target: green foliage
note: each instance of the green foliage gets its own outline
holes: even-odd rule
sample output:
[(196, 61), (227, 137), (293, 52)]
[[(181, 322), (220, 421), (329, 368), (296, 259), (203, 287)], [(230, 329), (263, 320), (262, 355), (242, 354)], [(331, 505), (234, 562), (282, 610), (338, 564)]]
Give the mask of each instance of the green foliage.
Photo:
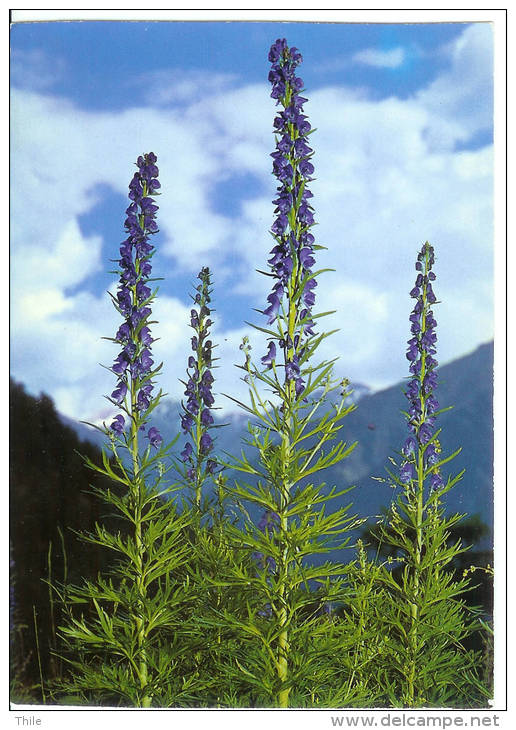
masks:
[(178, 513), (173, 500), (166, 499), (168, 491), (161, 488), (161, 475), (157, 476), (153, 487), (147, 487), (143, 475), (155, 466), (166, 450), (161, 450), (153, 457), (146, 450), (136, 475), (122, 463), (114, 440), (111, 446), (118, 469), (105, 457), (102, 468), (87, 460), (87, 465), (96, 471), (114, 478), (127, 489), (107, 489), (98, 494), (119, 518), (122, 528), (116, 533), (97, 523), (94, 531), (80, 535), (83, 542), (98, 545), (111, 553), (110, 570), (93, 581), (87, 581), (78, 586), (55, 586), (60, 599), (69, 609), (69, 618), (59, 631), (67, 651), (62, 655), (69, 668), (67, 675), (56, 684), (55, 693), (78, 694), (83, 701), (124, 706), (148, 706), (152, 703), (162, 706), (189, 701), (196, 678), (189, 671), (183, 681), (183, 665), (190, 663), (185, 654), (185, 639), (190, 629), (187, 618), (193, 597), (184, 569), (190, 555), (184, 537), (191, 520), (189, 512)]
[[(345, 495), (349, 490), (313, 483), (311, 477), (349, 456), (354, 446), (336, 440), (343, 419), (355, 406), (346, 403), (349, 393), (343, 385), (332, 380), (332, 363), (324, 362), (314, 368), (305, 360), (303, 374), (307, 380), (301, 399), (287, 383), (282, 382), (274, 365), (271, 373), (261, 372), (252, 366), (248, 346), (244, 342), (246, 380), (249, 384), (251, 405), (244, 407), (253, 418), (246, 444), (258, 454), (256, 463), (245, 453), (227, 462), (234, 470), (252, 478), (253, 482), (236, 480), (225, 491), (241, 508), (240, 522), (225, 527), (229, 544), (247, 558), (239, 563), (227, 562), (221, 566), (221, 583), (238, 588), (240, 596), (239, 611), (220, 611), (220, 624), (230, 626), (236, 636), (221, 667), (230, 689), (229, 697), (241, 696), (253, 706), (300, 706), (345, 704), (349, 699), (341, 681), (335, 681), (334, 656), (349, 652), (349, 635), (341, 631), (340, 623), (325, 616), (324, 607), (343, 600), (347, 593), (344, 565), (316, 559), (349, 544), (349, 531), (360, 523), (349, 514), (350, 505), (329, 512), (330, 500)], [(273, 529), (260, 529), (249, 516), (245, 507), (246, 502), (273, 516), (277, 523)], [(279, 400), (263, 399), (258, 384), (268, 386)], [(305, 348), (312, 354), (320, 342), (320, 337), (312, 337)], [(339, 390), (339, 402), (328, 404), (328, 395)]]
[(457, 577), (449, 564), (465, 550), (458, 541), (450, 545), (448, 540), (451, 529), (461, 516), (445, 517), (440, 499), (433, 498), (423, 506), (422, 518), (419, 527), (422, 541), (418, 541), (413, 521), (416, 505), (399, 497), (393, 504), (384, 524), (379, 527), (383, 545), (389, 545), (399, 564), (398, 570), (392, 570), (392, 563), (383, 564), (378, 579), (376, 602), (378, 615), (383, 627), (386, 644), (378, 669), (387, 687), (389, 704), (393, 706), (441, 706), (472, 707), (487, 699), (488, 693), (480, 689), (479, 670), (482, 663), (479, 653), (465, 649), (464, 641), (475, 628), (475, 624), (467, 615), (463, 596), (469, 588), (469, 580)]

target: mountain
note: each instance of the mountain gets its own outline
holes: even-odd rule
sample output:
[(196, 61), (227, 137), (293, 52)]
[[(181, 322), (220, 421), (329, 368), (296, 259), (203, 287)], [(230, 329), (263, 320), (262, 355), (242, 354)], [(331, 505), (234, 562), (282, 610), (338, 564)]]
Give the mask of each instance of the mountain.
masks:
[[(466, 469), (464, 477), (446, 497), (449, 510), (481, 515), (483, 520), (492, 529), (493, 520), (493, 342), (479, 347), (472, 353), (439, 368), (436, 395), (441, 407), (452, 406), (452, 409), (440, 415), (437, 426), (443, 429), (439, 437), (444, 454), (450, 454), (462, 446), (460, 454), (446, 466), (452, 475)], [(390, 501), (389, 487), (370, 478), (374, 476), (385, 476), (388, 456), (396, 457), (408, 433), (405, 418), (401, 413), (407, 406), (402, 383), (360, 399), (357, 409), (347, 417), (343, 431), (347, 442), (359, 441), (352, 455), (337, 468), (341, 481), (357, 484), (353, 497), (355, 509), (364, 516), (372, 514), (371, 507), (386, 505)]]

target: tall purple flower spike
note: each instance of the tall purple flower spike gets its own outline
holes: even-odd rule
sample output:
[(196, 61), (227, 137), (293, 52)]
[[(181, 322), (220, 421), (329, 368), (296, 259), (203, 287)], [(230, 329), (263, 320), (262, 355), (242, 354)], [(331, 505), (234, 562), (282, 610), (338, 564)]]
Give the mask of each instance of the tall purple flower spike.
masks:
[[(159, 230), (155, 220), (158, 208), (152, 196), (157, 194), (160, 187), (156, 155), (152, 152), (138, 157), (136, 171), (129, 185), (129, 198), (131, 202), (126, 210), (125, 228), (128, 235), (120, 247), (119, 271), (120, 277), (117, 293), (113, 300), (116, 307), (124, 319), (114, 338), (122, 347), (111, 369), (119, 379), (117, 385), (110, 398), (118, 405), (125, 404), (129, 393), (133, 401), (126, 410), (143, 415), (150, 405), (152, 399), (153, 383), (150, 377), (153, 364), (151, 344), (153, 339), (147, 322), (151, 313), (152, 290), (147, 284), (152, 271), (151, 260), (154, 250), (149, 238)], [(162, 444), (162, 437), (154, 426), (149, 430), (148, 437), (151, 445), (157, 449)], [(121, 414), (116, 416), (110, 428), (115, 433), (120, 435), (124, 430), (125, 418)]]
[[(414, 469), (418, 452), (423, 449), (424, 468), (427, 468), (438, 462), (438, 446), (432, 440), (439, 403), (434, 395), (434, 391), (437, 385), (437, 362), (435, 358), (437, 337), (436, 332), (436, 323), (431, 306), (437, 301), (431, 284), (436, 278), (432, 269), (435, 260), (433, 247), (426, 241), (418, 255), (416, 265), (417, 274), (415, 285), (410, 294), (416, 301), (409, 318), (411, 326), (411, 337), (408, 341), (407, 358), (410, 363), (409, 370), (412, 376), (405, 393), (409, 403), (408, 414), (408, 426), (411, 433), (403, 445), (402, 453), (406, 460), (402, 464), (400, 471), (400, 480), (405, 484), (415, 477)], [(431, 477), (431, 485), (434, 489), (443, 486), (442, 476), (436, 470)]]
[[(267, 299), (268, 305), (264, 310), (268, 324), (273, 324), (280, 313), (283, 299), (288, 292), (292, 298), (297, 291), (302, 290), (297, 307), (294, 335), (280, 339), (279, 344), (284, 352), (286, 382), (294, 381), (296, 395), (300, 396), (304, 389), (304, 382), (299, 370), (299, 358), (302, 353), (302, 337), (314, 335), (311, 309), (315, 301), (315, 290), (317, 283), (311, 271), (314, 264), (314, 236), (309, 229), (315, 224), (312, 207), (309, 202), (313, 195), (306, 184), (313, 179), (314, 167), (311, 161), (313, 151), (306, 140), (312, 128), (303, 110), (303, 105), (306, 100), (300, 93), (303, 88), (303, 80), (296, 75), (296, 68), (302, 61), (302, 56), (295, 47), (289, 48), (285, 39), (278, 39), (270, 48), (269, 59), (273, 63), (268, 77), (272, 87), (271, 95), (282, 108), (273, 121), (277, 142), (273, 154), (273, 172), (279, 183), (274, 201), (276, 217), (271, 228), (271, 233), (275, 241), (269, 261), (272, 276), (275, 281)], [(270, 368), (276, 357), (276, 347), (270, 343), (267, 355), (262, 358), (262, 364)]]

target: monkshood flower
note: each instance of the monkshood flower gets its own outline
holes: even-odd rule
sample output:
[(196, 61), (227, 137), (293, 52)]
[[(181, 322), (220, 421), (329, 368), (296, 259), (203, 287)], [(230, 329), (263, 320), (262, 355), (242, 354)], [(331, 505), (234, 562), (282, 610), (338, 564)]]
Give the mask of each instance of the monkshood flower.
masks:
[[(315, 302), (315, 289), (317, 285), (312, 269), (315, 263), (314, 252), (314, 237), (310, 229), (315, 223), (310, 200), (312, 196), (307, 184), (312, 178), (314, 167), (311, 161), (313, 151), (307, 141), (311, 126), (303, 110), (303, 105), (307, 100), (300, 94), (304, 82), (295, 72), (303, 57), (295, 47), (289, 48), (285, 39), (278, 39), (270, 49), (269, 58), (272, 64), (269, 77), (272, 87), (271, 95), (282, 108), (274, 120), (276, 148), (273, 154), (273, 172), (279, 183), (274, 201), (276, 217), (270, 230), (275, 242), (268, 262), (274, 282), (264, 313), (269, 326), (280, 318), (285, 320), (278, 326), (283, 335), (276, 339), (283, 352), (282, 357), (286, 383), (292, 383), (296, 397), (304, 391), (304, 382), (298, 362), (303, 353), (303, 338), (314, 335), (311, 309)], [(269, 341), (268, 352), (261, 360), (268, 369), (276, 364), (277, 351), (275, 342)]]
[(202, 484), (207, 474), (213, 474), (216, 467), (216, 461), (209, 456), (213, 449), (213, 440), (209, 432), (215, 422), (211, 411), (215, 401), (211, 390), (214, 380), (211, 370), (214, 359), (212, 354), (213, 346), (210, 336), (210, 327), (212, 323), (210, 306), (212, 293), (209, 267), (203, 267), (197, 276), (200, 281), (195, 290), (194, 303), (190, 316), (190, 325), (195, 332), (191, 340), (192, 354), (188, 357), (187, 380), (183, 381), (186, 399), (182, 401), (181, 426), (184, 434), (189, 438), (181, 454), (181, 458), (186, 468), (186, 476), (191, 485), (195, 488), (197, 505), (200, 503)]
[[(409, 318), (412, 337), (408, 340), (407, 358), (410, 364), (411, 379), (405, 393), (409, 405), (407, 413), (410, 433), (402, 448), (402, 453), (405, 458), (400, 470), (400, 481), (405, 484), (416, 478), (418, 469), (429, 469), (439, 461), (440, 444), (433, 438), (436, 414), (439, 409), (439, 404), (433, 392), (437, 385), (436, 334), (436, 321), (431, 307), (437, 301), (431, 284), (436, 278), (432, 268), (435, 260), (433, 247), (426, 241), (418, 255), (416, 265), (417, 275), (414, 287), (409, 294), (416, 301)], [(443, 485), (442, 477), (436, 469), (431, 475), (431, 486), (436, 489)]]
[[(131, 202), (126, 210), (125, 226), (127, 237), (120, 246), (119, 272), (120, 277), (116, 297), (112, 297), (115, 306), (124, 319), (117, 332), (113, 341), (122, 348), (110, 369), (118, 378), (117, 386), (111, 394), (111, 400), (122, 408), (134, 423), (137, 418), (139, 430), (144, 430), (145, 413), (153, 400), (153, 360), (151, 346), (153, 342), (148, 322), (151, 311), (150, 305), (154, 295), (148, 283), (152, 270), (151, 260), (154, 250), (149, 238), (159, 230), (155, 220), (158, 207), (153, 199), (160, 187), (156, 155), (152, 152), (137, 158), (137, 169), (129, 185), (129, 198)], [(122, 436), (125, 426), (125, 417), (119, 413), (111, 424), (110, 429), (115, 435)], [(157, 429), (152, 426), (147, 435), (151, 446), (158, 449), (163, 440)]]

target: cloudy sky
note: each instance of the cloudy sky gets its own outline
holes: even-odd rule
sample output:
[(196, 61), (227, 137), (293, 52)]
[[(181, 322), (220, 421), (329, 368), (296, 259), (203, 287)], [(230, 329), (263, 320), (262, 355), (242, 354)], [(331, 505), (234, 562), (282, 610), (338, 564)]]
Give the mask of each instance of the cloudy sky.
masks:
[(11, 35), (11, 373), (33, 393), (48, 392), (65, 415), (90, 421), (109, 417), (109, 405), (102, 397), (113, 389), (115, 377), (98, 364), (110, 365), (118, 352), (102, 336), (112, 336), (120, 323), (106, 292), (117, 285), (110, 271), (122, 239), (127, 190), (138, 154), (156, 152), (162, 185), (154, 273), (164, 278), (155, 307), (155, 356), (164, 361), (163, 388), (179, 398), (189, 342), (189, 292), (202, 265), (213, 269), (215, 317), (214, 340), (219, 343), (218, 392), (244, 394), (234, 363), (242, 360), (238, 348), (244, 334), (250, 335), (257, 357), (266, 352), (263, 342), (246, 322), (262, 324), (269, 280), (254, 271), (265, 267), (272, 240), (268, 231), (272, 222), (275, 181), (271, 173), (272, 125), (275, 109), (267, 80), (269, 46), (280, 36), (302, 51), (307, 115), (316, 130), (312, 138), (317, 179), (313, 184), (317, 242), (329, 248), (319, 256), (320, 264), (336, 270), (319, 278), (317, 308), (338, 310), (327, 325), (341, 330), (326, 341), (323, 356), (339, 356), (338, 374), (378, 389), (400, 381), (407, 373), (405, 354), (415, 257), (425, 239), (436, 247), (436, 293), (442, 302), (437, 309), (440, 363), (459, 357), (493, 336), (493, 265), (492, 26), (488, 23), (377, 24), (240, 22), (60, 22), (14, 22)]

